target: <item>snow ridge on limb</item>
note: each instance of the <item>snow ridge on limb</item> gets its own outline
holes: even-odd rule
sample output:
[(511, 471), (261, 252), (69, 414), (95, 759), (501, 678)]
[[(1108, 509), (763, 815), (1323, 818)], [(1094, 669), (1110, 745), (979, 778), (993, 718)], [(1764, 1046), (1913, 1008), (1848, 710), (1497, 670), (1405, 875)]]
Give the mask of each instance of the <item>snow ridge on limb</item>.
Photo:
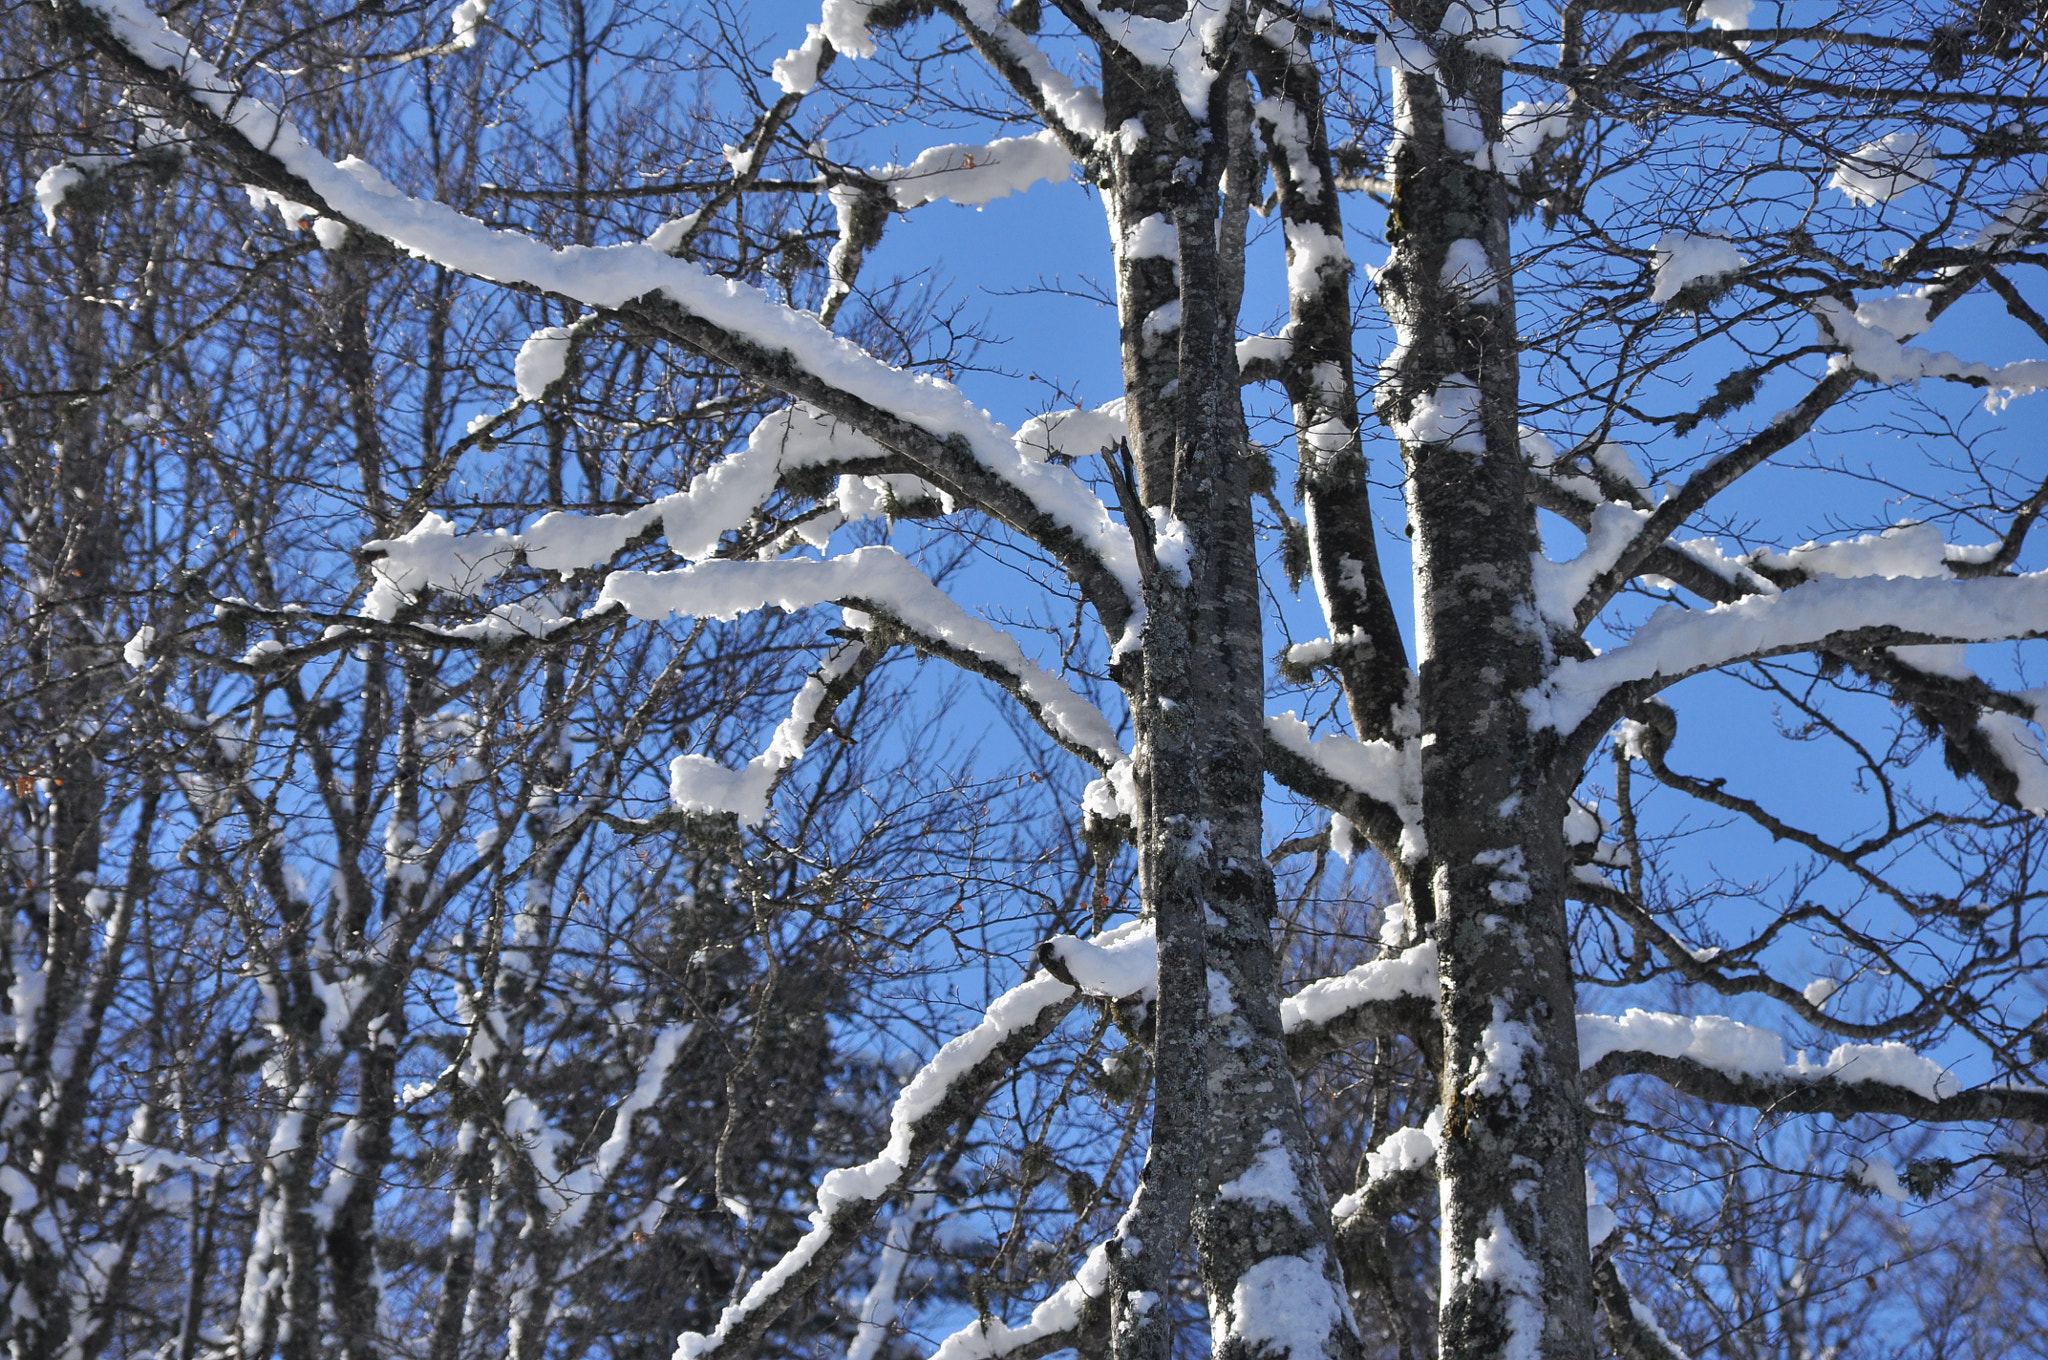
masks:
[[(407, 596), (429, 588), (470, 596), (512, 567), (522, 552), (528, 565), (564, 575), (605, 564), (636, 539), (659, 528), (674, 554), (695, 561), (714, 555), (724, 533), (742, 528), (764, 504), (784, 472), (824, 466), (868, 467), (891, 461), (891, 454), (843, 421), (801, 404), (765, 415), (749, 434), (747, 445), (699, 474), (686, 489), (627, 512), (591, 515), (560, 511), (543, 515), (522, 533), (456, 534), (453, 525), (432, 511), (403, 536), (364, 543), (376, 577)], [(372, 615), (389, 619), (390, 611)]]
[(1396, 1034), (1426, 1034), (1435, 1020), (1440, 992), (1438, 948), (1434, 940), (1425, 940), (1388, 957), (1358, 965), (1342, 975), (1312, 982), (1281, 1002), (1281, 1018), (1292, 1062), (1299, 1068), (1314, 1059), (1368, 1038)]
[[(1122, 590), (1118, 602), (1090, 592), (1112, 630), (1128, 620), (1142, 595), (1130, 534), (1071, 470), (1023, 457), (1009, 433), (947, 381), (894, 368), (823, 326), (812, 314), (774, 302), (765, 292), (639, 242), (556, 249), (533, 237), (492, 227), (438, 202), (409, 197), (359, 158), (331, 162), (273, 107), (239, 89), (159, 17), (135, 0), (57, 0), (99, 48), (173, 86), (204, 118), (213, 139), (249, 177), (278, 181), (271, 189), (315, 200), (318, 210), (410, 254), (468, 275), (613, 311), (629, 311), (650, 326), (803, 400), (827, 404), (889, 442), (916, 443), (906, 454), (933, 466), (934, 479), (1028, 534), (1044, 519), (1071, 541), (1055, 547), (1070, 572), (1104, 571)], [(665, 322), (653, 299), (681, 313)]]
[(1106, 1319), (1105, 1297), (1112, 1271), (1107, 1242), (1092, 1249), (1073, 1278), (1036, 1306), (1024, 1325), (1013, 1327), (995, 1318), (978, 1319), (945, 1338), (930, 1360), (1026, 1360), (1073, 1346), (1080, 1332)]
[(1926, 1101), (1941, 1101), (1957, 1093), (1957, 1081), (1938, 1063), (1897, 1042), (1840, 1044), (1820, 1063), (1811, 1062), (1803, 1050), (1796, 1062), (1786, 1062), (1784, 1038), (1773, 1030), (1714, 1015), (1690, 1016), (1631, 1009), (1620, 1016), (1581, 1014), (1578, 1018), (1582, 1070), (1594, 1071), (1612, 1054), (1631, 1054), (1680, 1059), (1735, 1076), (1820, 1080), (1828, 1077), (1847, 1084), (1877, 1083), (1906, 1090)]
[(1599, 1256), (1594, 1272), (1595, 1289), (1608, 1320), (1609, 1338), (1619, 1360), (1689, 1360), (1688, 1355), (1677, 1346), (1646, 1307), (1636, 1299), (1621, 1278), (1611, 1254)]
[[(1339, 732), (1313, 738), (1307, 725), (1292, 711), (1265, 719), (1267, 742), (1388, 813), (1397, 820), (1400, 859), (1412, 863), (1428, 853), (1422, 821), (1420, 787), (1420, 747), (1413, 742), (1361, 741)], [(1353, 815), (1354, 822), (1369, 824)]]
[(1062, 183), (1070, 177), (1073, 159), (1054, 133), (1047, 131), (1023, 137), (1002, 139), (986, 144), (949, 144), (926, 149), (908, 165), (891, 165), (870, 170), (874, 178), (886, 185), (898, 209), (906, 210), (939, 201), (975, 207), (1028, 190), (1039, 182)]
[(1930, 1122), (1982, 1122), (2016, 1120), (2048, 1126), (2048, 1088), (1990, 1085), (1964, 1090), (1939, 1063), (1898, 1042), (1841, 1044), (1816, 1063), (1802, 1050), (1794, 1061), (1786, 1061), (1784, 1039), (1774, 1031), (1718, 1016), (1684, 1016), (1631, 1010), (1621, 1016), (1579, 1015), (1581, 1062), (1591, 1090), (1624, 1075), (1650, 1075), (1689, 1095), (1719, 1103), (1789, 1113), (1892, 1114)]
[(1078, 85), (1053, 67), (1047, 55), (990, 0), (939, 0), (938, 8), (953, 18), (976, 49), (980, 52), (1077, 158), (1086, 156), (1106, 129), (1106, 118), (1101, 95), (1091, 87)]
[(1868, 644), (1891, 647), (2019, 640), (2048, 636), (2048, 572), (2011, 577), (1956, 580), (1862, 577), (1814, 580), (1774, 596), (1753, 596), (1692, 613), (1667, 606), (1653, 615), (1627, 644), (1593, 658), (1561, 660), (1544, 684), (1523, 696), (1536, 728), (1553, 728), (1579, 743), (1590, 719), (1605, 727), (1605, 712), (1624, 691), (1634, 703), (1686, 676), (1745, 660), (1811, 649), (1831, 638), (1864, 633)]
[(756, 826), (766, 817), (774, 788), (801, 757), (838, 699), (859, 683), (879, 660), (882, 648), (868, 639), (854, 639), (832, 648), (793, 700), (789, 716), (780, 723), (768, 747), (742, 768), (734, 771), (704, 756), (686, 753), (674, 757), (670, 769), (671, 800), (676, 808), (686, 813), (735, 815), (741, 826)]
[(621, 606), (638, 619), (660, 619), (673, 615), (727, 619), (771, 605), (792, 611), (832, 601), (865, 614), (882, 616), (920, 646), (997, 681), (1017, 697), (1056, 742), (1103, 770), (1124, 756), (1114, 729), (1100, 711), (1055, 675), (1028, 659), (1014, 638), (969, 613), (892, 547), (871, 546), (825, 560), (706, 561), (672, 572), (619, 571), (607, 578), (593, 613)]
[(983, 1091), (1056, 1027), (1080, 998), (1076, 989), (1043, 971), (997, 998), (978, 1026), (948, 1042), (904, 1087), (892, 1110), (889, 1142), (876, 1157), (863, 1164), (836, 1169), (820, 1180), (810, 1231), (722, 1314), (712, 1334), (683, 1333), (674, 1352), (674, 1360), (705, 1360), (748, 1352), (789, 1306), (808, 1291), (846, 1254), (883, 1204), (907, 1186), (925, 1161), (942, 1145), (952, 1126), (976, 1107)]
[[(2017, 196), (1968, 247), (1978, 257), (1940, 270), (1938, 280), (1910, 291), (1868, 300), (1851, 311), (1834, 304), (1818, 307), (1815, 315), (1825, 340), (1831, 336), (1827, 319), (1842, 320), (1850, 334), (1833, 338), (1843, 351), (1830, 362), (1830, 370), (1796, 404), (1774, 417), (1769, 424), (1693, 473), (1675, 492), (1663, 498), (1634, 541), (1590, 587), (1579, 607), (1579, 622), (1583, 627), (1630, 580), (1644, 570), (1645, 563), (1684, 522), (1730, 486), (1805, 435), (1826, 412), (1864, 380), (1863, 353), (1876, 369), (1904, 362), (1901, 342), (1923, 331), (1979, 283), (1997, 277), (1994, 257), (2012, 235), (2048, 223), (2048, 194), (2032, 190)], [(2038, 389), (2048, 366), (2039, 371), (2017, 368), (2008, 376), (1995, 371), (1953, 375), (1990, 386), (1993, 399)], [(1873, 372), (1878, 381), (1905, 380), (1892, 378)]]
[(504, 1119), (506, 1135), (532, 1147), (529, 1155), (538, 1175), (538, 1192), (543, 1203), (555, 1214), (548, 1228), (562, 1234), (579, 1227), (593, 1202), (606, 1192), (631, 1148), (634, 1120), (659, 1098), (663, 1086), (695, 1025), (692, 1021), (661, 1028), (639, 1073), (634, 1088), (615, 1113), (613, 1127), (592, 1158), (567, 1169), (560, 1164), (564, 1152), (574, 1152), (574, 1140), (564, 1131), (551, 1125), (528, 1097), (515, 1092), (508, 1098)]

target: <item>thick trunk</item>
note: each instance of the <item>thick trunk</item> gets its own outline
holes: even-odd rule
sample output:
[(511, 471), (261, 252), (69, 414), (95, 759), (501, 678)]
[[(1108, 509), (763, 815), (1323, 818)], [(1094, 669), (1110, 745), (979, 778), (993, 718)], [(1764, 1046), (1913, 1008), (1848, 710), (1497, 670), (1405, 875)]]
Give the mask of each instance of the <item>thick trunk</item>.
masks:
[[(1580, 1360), (1593, 1354), (1592, 1296), (1584, 1213), (1584, 1133), (1563, 889), (1562, 796), (1546, 778), (1520, 695), (1541, 680), (1547, 647), (1532, 590), (1533, 525), (1517, 431), (1517, 353), (1509, 261), (1510, 194), (1499, 176), (1471, 165), (1473, 123), (1487, 139), (1499, 136), (1501, 68), (1451, 47), (1437, 70), (1397, 70), (1397, 107), (1405, 122), (1392, 154), (1392, 256), (1378, 286), (1402, 341), (1386, 366), (1380, 409), (1401, 436), (1417, 562), (1423, 807), (1429, 837), (1427, 894), (1442, 952), (1443, 1066), (1441, 1355), (1463, 1360), (1540, 1354), (1548, 1360)], [(1443, 6), (1399, 11), (1418, 33), (1438, 31)]]
[[(1272, 921), (1276, 894), (1263, 848), (1263, 638), (1252, 486), (1234, 346), (1233, 279), (1219, 248), (1219, 181), (1232, 152), (1227, 134), (1204, 138), (1169, 80), (1106, 79), (1114, 120), (1142, 119), (1143, 136), (1126, 139), (1111, 182), (1136, 501), (1124, 507), (1141, 537), (1152, 524), (1181, 527), (1189, 542), (1185, 568), (1148, 562), (1148, 622), (1138, 667), (1123, 672), (1137, 722), (1142, 900), (1159, 933), (1160, 963), (1153, 1143), (1137, 1212), (1125, 1222), (1111, 1298), (1117, 1356), (1165, 1356), (1171, 1343), (1163, 1286), (1191, 1220), (1218, 1356), (1241, 1360), (1285, 1344), (1302, 1360), (1307, 1337), (1332, 1360), (1356, 1354), (1357, 1340), (1329, 1227), (1328, 1205), (1282, 1037)], [(1241, 77), (1219, 79), (1207, 122), (1222, 134), (1249, 124), (1222, 106), (1244, 94)]]

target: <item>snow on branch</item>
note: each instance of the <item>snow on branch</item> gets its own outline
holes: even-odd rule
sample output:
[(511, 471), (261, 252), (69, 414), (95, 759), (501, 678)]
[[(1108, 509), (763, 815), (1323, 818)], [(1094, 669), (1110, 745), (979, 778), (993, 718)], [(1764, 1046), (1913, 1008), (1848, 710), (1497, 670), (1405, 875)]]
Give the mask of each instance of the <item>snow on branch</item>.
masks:
[(1608, 1319), (1609, 1338), (1618, 1360), (1689, 1360), (1643, 1304), (1635, 1298), (1621, 1278), (1611, 1255), (1604, 1255), (1596, 1263), (1594, 1273), (1595, 1290)]
[(1842, 349), (1830, 361), (1831, 371), (1852, 370), (1882, 383), (1904, 383), (1932, 377), (1963, 382), (1986, 389), (1985, 408), (1998, 411), (2013, 399), (2048, 388), (2048, 360), (2021, 360), (1997, 366), (1961, 359), (1947, 351), (1937, 352), (1902, 342), (1926, 326), (1926, 302), (1919, 303), (1917, 322), (1902, 323), (1894, 317), (1909, 310), (1894, 306), (1908, 299), (1888, 296), (1852, 309), (1837, 299), (1822, 297), (1810, 305), (1823, 343)]
[(1102, 1317), (1104, 1297), (1110, 1281), (1111, 1262), (1106, 1242), (1093, 1248), (1074, 1277), (1036, 1306), (1025, 1323), (1015, 1328), (993, 1317), (979, 1319), (950, 1335), (933, 1354), (930, 1360), (1023, 1360), (1073, 1346), (1078, 1333)]
[(947, 1043), (904, 1087), (892, 1110), (889, 1143), (867, 1163), (833, 1170), (818, 1185), (810, 1230), (737, 1301), (725, 1309), (711, 1334), (685, 1333), (679, 1338), (674, 1360), (710, 1360), (714, 1357), (747, 1354), (784, 1310), (815, 1286), (855, 1242), (882, 1205), (908, 1185), (926, 1159), (940, 1147), (954, 1124), (977, 1107), (983, 1092), (1056, 1027), (1079, 998), (1076, 989), (1044, 971), (998, 997), (975, 1028)]
[(1523, 695), (1535, 726), (1572, 734), (1625, 686), (1635, 702), (1684, 677), (1738, 662), (1814, 648), (1832, 638), (1864, 633), (1870, 645), (1898, 647), (2016, 640), (2048, 636), (2048, 573), (2014, 577), (1959, 580), (1866, 577), (1817, 579), (1772, 596), (1754, 596), (1694, 612), (1667, 606), (1653, 615), (1625, 645), (1589, 659), (1563, 659), (1543, 685)]
[(592, 1202), (605, 1194), (631, 1150), (636, 1119), (656, 1102), (684, 1044), (695, 1029), (694, 1021), (662, 1027), (640, 1068), (632, 1090), (616, 1110), (611, 1130), (592, 1158), (566, 1168), (562, 1163), (563, 1153), (572, 1152), (578, 1140), (550, 1123), (530, 1098), (516, 1091), (507, 1096), (503, 1130), (514, 1142), (530, 1148), (528, 1155), (537, 1174), (539, 1196), (552, 1215), (548, 1227), (556, 1233), (568, 1233), (579, 1227)]
[[(138, 74), (170, 81), (172, 94), (194, 106), (212, 141), (246, 175), (274, 180), (266, 189), (313, 201), (318, 211), (403, 251), (459, 273), (571, 300), (593, 309), (630, 312), (653, 327), (796, 397), (861, 420), (900, 451), (933, 466), (934, 480), (957, 488), (1012, 526), (1046, 543), (1077, 576), (1097, 568), (1115, 581), (1125, 597), (1113, 607), (1094, 589), (1097, 606), (1127, 620), (1142, 593), (1130, 534), (1071, 469), (1025, 458), (1009, 433), (949, 382), (893, 367), (822, 325), (811, 313), (776, 302), (760, 289), (715, 274), (643, 242), (555, 249), (535, 237), (490, 226), (438, 202), (408, 196), (358, 157), (331, 162), (273, 107), (248, 95), (138, 0), (58, 0), (61, 8), (97, 46)], [(681, 323), (665, 322), (654, 298), (680, 311)], [(856, 0), (840, 0), (848, 11), (867, 9)]]
[(1422, 822), (1420, 790), (1420, 747), (1413, 743), (1397, 743), (1381, 740), (1362, 742), (1341, 732), (1313, 738), (1307, 725), (1292, 711), (1265, 719), (1267, 742), (1347, 789), (1391, 812), (1398, 819), (1401, 857), (1412, 862), (1428, 853)]
[(1077, 84), (1055, 68), (1043, 50), (991, 0), (939, 0), (935, 7), (952, 17), (973, 46), (1077, 158), (1086, 157), (1105, 130), (1105, 114), (1100, 94), (1093, 87)]
[(1680, 1059), (1734, 1077), (1751, 1077), (1812, 1082), (1831, 1079), (1840, 1084), (1876, 1083), (1910, 1093), (1930, 1103), (1957, 1094), (1957, 1081), (1938, 1063), (1897, 1042), (1842, 1044), (1816, 1064), (1803, 1049), (1795, 1062), (1786, 1061), (1784, 1038), (1773, 1030), (1714, 1015), (1688, 1016), (1631, 1009), (1620, 1016), (1582, 1014), (1578, 1018), (1581, 1067), (1589, 1071), (1607, 1071), (1600, 1065), (1614, 1054), (1620, 1071), (1631, 1070), (1627, 1064), (1646, 1058)]
[(795, 559), (763, 562), (709, 561), (671, 572), (619, 571), (608, 577), (595, 610), (617, 604), (643, 620), (677, 615), (726, 619), (770, 605), (791, 611), (830, 602), (885, 618), (904, 629), (917, 644), (1000, 680), (1062, 746), (1105, 768), (1123, 756), (1119, 740), (1104, 715), (1057, 676), (1027, 659), (1015, 639), (965, 610), (892, 547), (870, 546), (846, 555), (819, 560)]
[(1089, 36), (1112, 43), (1144, 66), (1170, 73), (1187, 114), (1198, 125), (1208, 120), (1211, 89), (1220, 72), (1210, 53), (1219, 51), (1235, 15), (1235, 6), (1224, 0), (1192, 0), (1181, 17), (1158, 18), (1109, 6), (1102, 0), (1079, 0), (1089, 17)]
[(1000, 139), (987, 145), (949, 144), (926, 149), (907, 165), (890, 165), (870, 170), (872, 177), (888, 186), (897, 208), (907, 210), (940, 200), (975, 208), (1026, 190), (1040, 182), (1063, 183), (1070, 177), (1073, 159), (1055, 134), (1048, 131), (1024, 137)]
[(686, 753), (673, 758), (670, 769), (671, 802), (683, 812), (736, 815), (741, 826), (755, 826), (766, 817), (774, 787), (802, 755), (839, 697), (859, 681), (878, 659), (879, 649), (871, 642), (851, 639), (830, 650), (792, 702), (790, 714), (779, 725), (766, 750), (736, 771), (704, 756)]
[(690, 561), (712, 557), (725, 533), (743, 528), (767, 500), (784, 473), (806, 468), (876, 464), (889, 458), (887, 451), (839, 420), (801, 404), (770, 413), (755, 425), (746, 446), (695, 477), (688, 488), (629, 512), (597, 515), (557, 512), (544, 515), (522, 533), (456, 534), (452, 524), (430, 511), (407, 535), (365, 543), (378, 579), (407, 596), (429, 588), (471, 596), (509, 568), (521, 552), (530, 566), (564, 574), (605, 564), (636, 539), (659, 528), (673, 553)]

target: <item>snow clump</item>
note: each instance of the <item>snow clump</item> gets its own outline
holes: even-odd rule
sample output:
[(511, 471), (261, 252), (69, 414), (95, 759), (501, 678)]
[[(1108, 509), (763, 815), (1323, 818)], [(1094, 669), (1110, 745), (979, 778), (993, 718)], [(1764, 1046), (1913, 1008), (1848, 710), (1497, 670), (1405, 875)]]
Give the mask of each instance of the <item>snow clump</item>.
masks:
[(1903, 130), (1862, 146), (1838, 164), (1827, 186), (1840, 190), (1859, 206), (1876, 207), (1929, 180), (1935, 151), (1918, 133)]
[(1727, 239), (1714, 236), (1697, 236), (1681, 231), (1669, 231), (1659, 241), (1651, 264), (1656, 274), (1650, 301), (1661, 305), (1695, 282), (1722, 278), (1740, 271), (1750, 263)]

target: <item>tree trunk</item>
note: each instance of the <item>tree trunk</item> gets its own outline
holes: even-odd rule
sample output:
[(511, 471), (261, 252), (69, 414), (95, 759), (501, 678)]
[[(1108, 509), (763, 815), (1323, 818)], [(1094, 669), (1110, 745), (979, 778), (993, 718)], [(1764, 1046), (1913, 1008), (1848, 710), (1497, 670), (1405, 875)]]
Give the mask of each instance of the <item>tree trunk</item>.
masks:
[[(1510, 193), (1499, 175), (1472, 165), (1472, 154), (1500, 134), (1501, 66), (1448, 44), (1440, 68), (1396, 71), (1396, 100), (1407, 125), (1390, 154), (1395, 203), (1387, 232), (1393, 253), (1378, 285), (1401, 342), (1386, 366), (1379, 409), (1401, 437), (1417, 563), (1423, 814), (1430, 836), (1426, 897), (1415, 905), (1436, 923), (1443, 982), (1440, 1354), (1460, 1360), (1541, 1355), (1548, 1360), (1592, 1357), (1592, 1296), (1584, 1206), (1584, 1127), (1564, 898), (1563, 794), (1548, 782), (1520, 695), (1541, 681), (1549, 645), (1533, 595), (1531, 553), (1538, 546), (1519, 444), (1517, 350), (1509, 245)], [(1444, 5), (1397, 6), (1397, 14), (1419, 33), (1439, 31)]]

